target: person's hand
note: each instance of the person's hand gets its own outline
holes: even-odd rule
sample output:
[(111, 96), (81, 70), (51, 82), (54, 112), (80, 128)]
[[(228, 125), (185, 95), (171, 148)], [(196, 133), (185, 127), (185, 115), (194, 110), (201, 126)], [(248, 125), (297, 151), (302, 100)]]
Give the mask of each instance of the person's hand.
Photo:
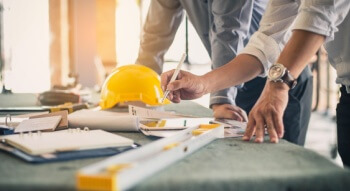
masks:
[(203, 76), (198, 76), (188, 72), (184, 71), (181, 70), (178, 75), (176, 80), (170, 83), (169, 82), (175, 70), (171, 70), (162, 74), (161, 75), (161, 86), (163, 90), (164, 91), (169, 90), (170, 92), (167, 98), (173, 102), (178, 103), (182, 100), (187, 100), (194, 99), (198, 98), (207, 93), (205, 85), (206, 87), (205, 80), (201, 77)]
[(288, 92), (289, 88), (286, 84), (277, 82), (273, 82), (267, 81), (264, 89), (260, 97), (255, 105), (249, 114), (247, 128), (242, 140), (249, 141), (255, 133), (255, 142), (261, 143), (264, 139), (265, 128), (266, 128), (270, 138), (270, 142), (277, 143), (279, 139), (283, 137), (284, 131), (283, 121), (282, 118), (288, 102)]
[(248, 118), (246, 113), (244, 110), (237, 106), (229, 104), (213, 104), (212, 107), (214, 117), (217, 118), (231, 119), (236, 120), (242, 122), (247, 122), (248, 120)]

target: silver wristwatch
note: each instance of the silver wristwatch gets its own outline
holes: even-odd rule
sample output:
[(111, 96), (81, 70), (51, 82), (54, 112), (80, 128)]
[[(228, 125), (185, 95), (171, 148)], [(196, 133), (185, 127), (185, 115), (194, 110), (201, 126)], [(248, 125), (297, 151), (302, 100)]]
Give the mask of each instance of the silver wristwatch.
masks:
[(270, 81), (277, 82), (282, 82), (286, 84), (292, 89), (296, 86), (297, 82), (297, 80), (291, 75), (289, 71), (284, 65), (277, 63), (273, 65), (272, 65), (268, 72), (268, 78)]

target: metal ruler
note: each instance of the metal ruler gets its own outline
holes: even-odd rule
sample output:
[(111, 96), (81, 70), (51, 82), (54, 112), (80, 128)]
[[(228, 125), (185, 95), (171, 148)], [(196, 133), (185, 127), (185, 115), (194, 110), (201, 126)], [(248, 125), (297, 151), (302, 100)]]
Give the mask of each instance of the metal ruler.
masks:
[(224, 126), (217, 124), (205, 124), (189, 128), (181, 131), (176, 135), (155, 141), (140, 148), (128, 151), (106, 159), (102, 161), (83, 168), (77, 172), (77, 189), (82, 190), (125, 190), (131, 188), (143, 180), (164, 168), (178, 161), (216, 139), (224, 137)]

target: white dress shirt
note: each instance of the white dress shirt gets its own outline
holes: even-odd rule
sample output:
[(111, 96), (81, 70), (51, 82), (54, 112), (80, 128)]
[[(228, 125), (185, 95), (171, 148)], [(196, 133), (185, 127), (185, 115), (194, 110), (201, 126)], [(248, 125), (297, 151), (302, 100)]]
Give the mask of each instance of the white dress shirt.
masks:
[[(313, 32), (322, 35), (326, 36), (326, 42), (332, 41), (338, 30), (338, 25), (340, 25), (348, 14), (350, 6), (350, 0), (270, 0), (265, 13), (261, 21), (259, 30), (255, 32), (247, 45), (239, 54), (249, 54), (258, 58), (264, 67), (264, 71), (260, 76), (265, 77), (272, 64), (276, 62), (281, 52), (291, 35), (292, 30), (297, 29)], [(339, 70), (337, 82), (347, 86), (350, 86), (350, 58), (346, 61), (338, 62), (339, 63), (333, 62), (334, 65), (338, 64), (342, 64), (341, 71), (342, 76), (339, 76)], [(337, 47), (344, 46), (349, 47), (350, 42), (346, 42), (338, 43)], [(343, 34), (349, 34), (349, 30)], [(350, 28), (350, 26), (341, 28)], [(350, 54), (348, 50), (346, 54)], [(337, 66), (334, 67), (338, 70)], [(340, 77), (344, 79), (339, 79)]]

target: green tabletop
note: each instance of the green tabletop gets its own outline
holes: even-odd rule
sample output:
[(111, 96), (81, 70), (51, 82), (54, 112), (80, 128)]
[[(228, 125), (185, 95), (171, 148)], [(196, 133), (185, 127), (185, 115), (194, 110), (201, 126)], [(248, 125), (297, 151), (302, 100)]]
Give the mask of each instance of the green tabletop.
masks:
[[(314, 152), (282, 140), (279, 144), (272, 144), (268, 143), (258, 144), (242, 141), (238, 138), (228, 138), (217, 140), (206, 146), (179, 162), (172, 165), (144, 181), (131, 190), (250, 190), (350, 190), (350, 171), (342, 169), (323, 157)], [(41, 164), (29, 164), (6, 153), (0, 152), (0, 190), (75, 190), (75, 172), (82, 167), (104, 159), (100, 158)], [(167, 106), (166, 110), (172, 110), (186, 114), (193, 114), (205, 116), (211, 116), (211, 111), (190, 101), (180, 103)], [(118, 133), (118, 134), (132, 139), (141, 144), (146, 144), (154, 140), (139, 133)], [(1, 104), (3, 103), (0, 95)]]

